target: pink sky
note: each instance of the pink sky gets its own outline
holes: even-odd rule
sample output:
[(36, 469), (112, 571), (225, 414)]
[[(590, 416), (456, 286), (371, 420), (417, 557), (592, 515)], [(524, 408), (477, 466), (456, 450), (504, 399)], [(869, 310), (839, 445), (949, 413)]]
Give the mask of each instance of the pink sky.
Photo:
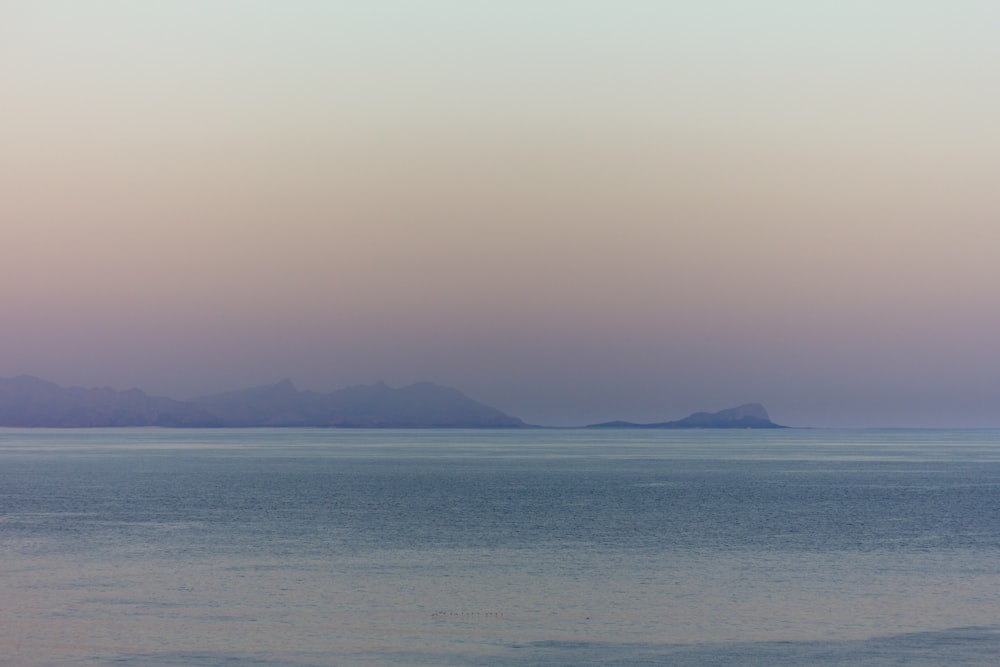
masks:
[(29, 373), (63, 384), (142, 389), (179, 398), (290, 378), (301, 388), (324, 390), (381, 380), (396, 385), (425, 379), (448, 384), (533, 423), (574, 424), (612, 419), (661, 420), (750, 401), (764, 402), (776, 421), (794, 425), (1000, 426), (1000, 187), (998, 6), (987, 2), (743, 3), (330, 2), (90, 3), (15, 0), (0, 7), (0, 129), (1, 377)]

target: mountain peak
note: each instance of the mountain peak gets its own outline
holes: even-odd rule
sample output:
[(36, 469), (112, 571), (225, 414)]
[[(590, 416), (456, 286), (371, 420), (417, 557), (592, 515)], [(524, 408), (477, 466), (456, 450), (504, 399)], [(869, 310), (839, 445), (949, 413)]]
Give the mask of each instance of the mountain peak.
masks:
[(759, 403), (746, 403), (739, 406), (717, 412), (715, 416), (737, 420), (747, 418), (759, 419), (769, 422), (770, 418), (764, 406)]
[(272, 386), (277, 391), (286, 392), (297, 393), (298, 391), (290, 379), (286, 378)]

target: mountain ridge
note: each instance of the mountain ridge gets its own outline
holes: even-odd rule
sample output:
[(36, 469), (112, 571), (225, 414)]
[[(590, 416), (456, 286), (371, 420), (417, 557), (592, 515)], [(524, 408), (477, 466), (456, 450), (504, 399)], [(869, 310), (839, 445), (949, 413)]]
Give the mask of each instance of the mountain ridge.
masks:
[(176, 427), (197, 427), (218, 426), (215, 419), (196, 405), (163, 397), (151, 397), (137, 389), (122, 391), (106, 388), (63, 387), (32, 376), (22, 375), (14, 378), (0, 379), (0, 426), (50, 427), (151, 426)]
[[(146, 426), (200, 428), (219, 427), (432, 428), (539, 428), (467, 396), (459, 390), (429, 382), (419, 382), (394, 389), (383, 382), (351, 386), (330, 392), (301, 391), (287, 378), (275, 383), (198, 397), (187, 401), (149, 395), (138, 389), (63, 387), (27, 374), (11, 378), (0, 378), (0, 427), (99, 427)], [(586, 428), (688, 429), (695, 428), (786, 428), (771, 421), (766, 410), (756, 402), (712, 413), (697, 412), (678, 420), (645, 424), (617, 421), (586, 425)]]
[(277, 383), (195, 398), (189, 401), (149, 396), (139, 389), (121, 391), (108, 388), (63, 387), (32, 376), (23, 375), (12, 378), (0, 378), (0, 427), (105, 427), (128, 426), (201, 427), (330, 427), (353, 428), (495, 428), (528, 427), (523, 421), (470, 398), (458, 390), (425, 381), (395, 389), (382, 383), (350, 387), (327, 393), (300, 391), (287, 379)]
[(349, 428), (495, 428), (528, 426), (523, 421), (470, 398), (458, 390), (428, 382), (420, 382), (393, 389), (381, 381), (373, 385), (356, 385), (326, 393), (296, 390), (289, 380), (280, 383), (197, 398), (191, 401), (217, 415), (232, 426), (315, 426)]

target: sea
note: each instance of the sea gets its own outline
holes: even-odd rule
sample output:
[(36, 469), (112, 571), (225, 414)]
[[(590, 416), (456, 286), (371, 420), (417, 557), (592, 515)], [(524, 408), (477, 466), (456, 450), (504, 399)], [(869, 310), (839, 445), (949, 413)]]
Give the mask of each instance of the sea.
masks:
[(368, 666), (567, 667), (661, 665), (996, 665), (1000, 654), (1000, 430), (712, 430), (518, 429), (504, 430), (126, 429), (0, 429), (0, 664), (31, 667)]

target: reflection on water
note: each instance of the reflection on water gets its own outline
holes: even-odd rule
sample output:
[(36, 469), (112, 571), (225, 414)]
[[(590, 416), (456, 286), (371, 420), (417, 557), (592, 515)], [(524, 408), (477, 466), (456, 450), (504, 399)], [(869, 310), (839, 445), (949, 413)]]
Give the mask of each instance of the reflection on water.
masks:
[(179, 431), (128, 429), (100, 431), (0, 431), (0, 653), (17, 665), (437, 665), (992, 664), (1000, 648), (1000, 433), (990, 431), (782, 432), (448, 431)]

